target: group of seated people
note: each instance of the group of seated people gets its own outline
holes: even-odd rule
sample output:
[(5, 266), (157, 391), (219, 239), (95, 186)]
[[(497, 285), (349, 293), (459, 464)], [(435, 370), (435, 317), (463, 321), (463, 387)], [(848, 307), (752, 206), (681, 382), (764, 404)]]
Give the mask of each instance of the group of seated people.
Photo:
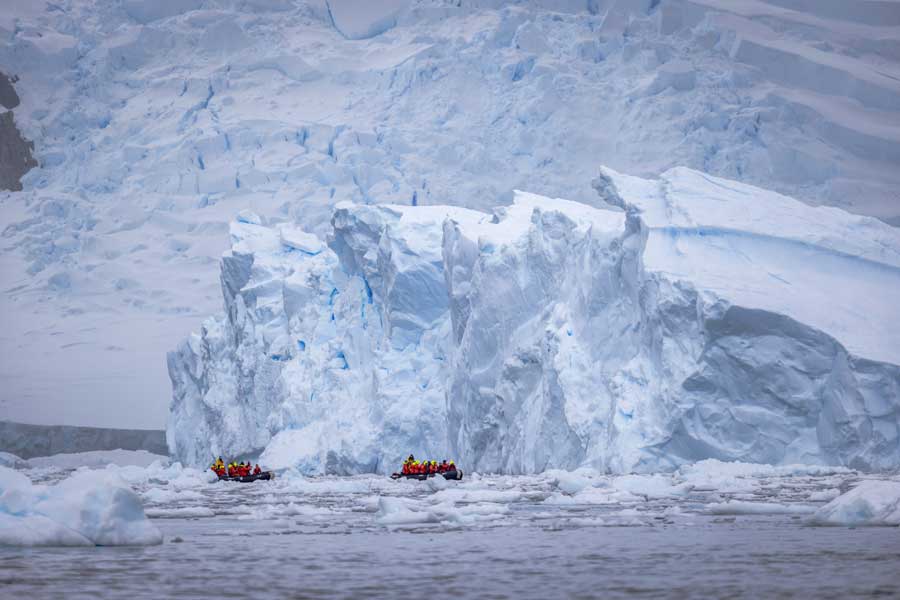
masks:
[(402, 468), (401, 474), (406, 475), (443, 473), (457, 470), (455, 464), (452, 460), (448, 462), (446, 459), (439, 463), (436, 461), (417, 461), (412, 454), (404, 461)]
[(240, 462), (240, 463), (232, 461), (226, 465), (221, 457), (217, 457), (210, 469), (220, 477), (240, 477), (252, 475), (257, 475), (263, 473), (260, 467), (257, 463), (255, 467), (251, 467), (250, 463)]

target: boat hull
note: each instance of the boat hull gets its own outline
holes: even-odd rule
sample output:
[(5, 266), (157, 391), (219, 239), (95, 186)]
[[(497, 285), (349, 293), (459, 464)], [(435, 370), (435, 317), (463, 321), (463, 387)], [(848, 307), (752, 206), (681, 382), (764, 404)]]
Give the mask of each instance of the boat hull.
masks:
[(409, 474), (393, 473), (391, 476), (392, 479), (410, 479), (423, 481), (428, 479), (437, 475), (441, 475), (448, 480), (461, 480), (463, 477), (463, 472), (460, 470), (455, 470), (442, 473), (416, 474)]
[(249, 483), (257, 481), (266, 481), (274, 479), (275, 477), (274, 473), (270, 471), (266, 471), (259, 474), (235, 477), (229, 476), (219, 476), (219, 481), (232, 481), (244, 483)]

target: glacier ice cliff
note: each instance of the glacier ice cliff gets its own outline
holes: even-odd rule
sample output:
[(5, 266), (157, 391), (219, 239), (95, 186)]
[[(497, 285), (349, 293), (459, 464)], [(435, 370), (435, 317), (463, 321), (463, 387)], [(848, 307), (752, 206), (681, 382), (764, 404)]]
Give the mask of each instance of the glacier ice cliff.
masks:
[[(0, 71), (16, 81), (15, 125), (41, 165), (21, 177), (22, 192), (0, 192), (0, 314), (8, 315), (0, 342), (3, 418), (15, 421), (118, 428), (164, 428), (170, 382), (162, 356), (221, 306), (216, 274), (230, 222), (245, 207), (268, 219), (294, 222), (325, 238), (336, 198), (363, 204), (458, 205), (484, 211), (511, 202), (513, 188), (591, 204), (597, 200), (590, 183), (602, 163), (623, 172), (652, 177), (678, 165), (900, 224), (900, 11), (893, 0), (69, 0), (8, 0), (0, 4)], [(6, 145), (18, 184), (26, 148), (0, 122), (0, 172)], [(13, 101), (0, 76), (0, 106)]]
[(615, 473), (659, 471), (705, 458), (779, 464), (802, 462), (880, 469), (900, 466), (900, 330), (895, 303), (900, 296), (900, 232), (884, 223), (831, 208), (808, 206), (782, 195), (678, 167), (651, 181), (606, 170), (593, 182), (603, 208), (521, 192), (491, 214), (458, 207), (337, 204), (327, 244), (292, 225), (265, 225), (260, 217), (246, 212), (231, 226), (232, 248), (221, 260), (221, 283), (226, 307), (168, 356), (174, 392), (167, 435), (170, 450), (179, 460), (198, 465), (214, 454), (257, 456), (270, 467), (296, 467), (308, 473), (389, 472), (406, 453), (455, 458), (472, 470), (520, 473), (587, 465)]

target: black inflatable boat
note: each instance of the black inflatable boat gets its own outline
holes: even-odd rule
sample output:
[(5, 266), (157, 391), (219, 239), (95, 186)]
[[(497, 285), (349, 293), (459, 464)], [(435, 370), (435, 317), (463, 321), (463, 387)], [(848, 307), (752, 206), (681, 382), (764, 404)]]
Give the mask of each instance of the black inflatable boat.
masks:
[(463, 470), (453, 470), (441, 473), (417, 474), (409, 474), (393, 473), (390, 477), (395, 480), (400, 478), (420, 480), (424, 481), (429, 478), (437, 475), (441, 475), (448, 480), (461, 480), (463, 477)]
[(258, 474), (253, 474), (245, 476), (219, 476), (219, 480), (224, 481), (233, 481), (245, 483), (248, 483), (260, 480), (264, 481), (273, 480), (275, 477), (274, 473), (270, 471), (265, 471)]

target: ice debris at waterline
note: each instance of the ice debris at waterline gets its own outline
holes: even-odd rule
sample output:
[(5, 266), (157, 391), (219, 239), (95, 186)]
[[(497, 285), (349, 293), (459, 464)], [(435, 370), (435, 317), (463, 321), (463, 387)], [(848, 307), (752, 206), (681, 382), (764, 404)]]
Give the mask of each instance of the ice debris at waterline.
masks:
[(87, 471), (79, 472), (55, 485), (34, 485), (25, 475), (5, 467), (0, 467), (0, 545), (33, 546), (151, 545), (163, 542), (161, 532), (146, 518), (140, 498), (124, 482), (112, 474), (100, 471)]
[(336, 205), (326, 246), (290, 225), (265, 225), (248, 213), (231, 225), (232, 247), (220, 264), (225, 313), (209, 319), (168, 358), (174, 393), (167, 437), (172, 454), (188, 464), (202, 464), (212, 455), (262, 453), (261, 463), (313, 473), (389, 472), (407, 454), (453, 457), (474, 471), (522, 473), (587, 466), (610, 472), (654, 472), (707, 458), (777, 464), (800, 463), (848, 465), (863, 470), (900, 466), (900, 329), (895, 302), (900, 296), (900, 231), (879, 221), (830, 208), (815, 208), (778, 194), (678, 167), (648, 181), (605, 169), (595, 183), (599, 207), (517, 192), (513, 203), (488, 214), (456, 207)]

